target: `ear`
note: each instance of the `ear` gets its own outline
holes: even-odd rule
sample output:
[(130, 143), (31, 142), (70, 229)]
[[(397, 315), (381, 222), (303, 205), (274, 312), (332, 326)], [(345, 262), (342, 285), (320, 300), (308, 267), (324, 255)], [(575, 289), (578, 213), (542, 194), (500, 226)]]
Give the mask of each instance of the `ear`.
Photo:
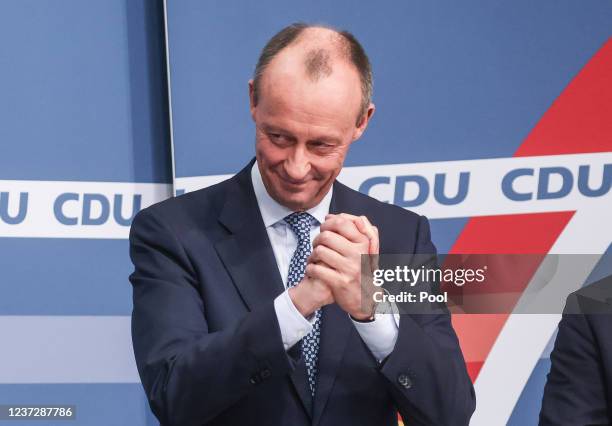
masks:
[(361, 137), (367, 127), (367, 126), (375, 111), (375, 105), (372, 103), (370, 103), (366, 111), (361, 118), (356, 127), (353, 134), (353, 141), (355, 141)]
[(254, 101), (254, 83), (253, 79), (248, 80), (249, 92), (250, 112), (252, 119), (255, 120), (255, 113), (256, 107)]

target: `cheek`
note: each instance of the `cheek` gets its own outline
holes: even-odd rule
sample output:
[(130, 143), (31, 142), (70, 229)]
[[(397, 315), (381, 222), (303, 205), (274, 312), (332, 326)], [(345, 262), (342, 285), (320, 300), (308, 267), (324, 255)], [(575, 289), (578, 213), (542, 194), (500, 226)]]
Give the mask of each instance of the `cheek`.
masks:
[(260, 161), (269, 165), (273, 165), (283, 160), (283, 154), (282, 150), (277, 147), (264, 137), (258, 137), (256, 145), (256, 152), (257, 156)]
[(326, 178), (330, 176), (339, 174), (343, 164), (346, 153), (346, 149), (342, 149), (326, 155), (318, 157), (312, 164), (319, 173), (320, 174), (325, 176)]

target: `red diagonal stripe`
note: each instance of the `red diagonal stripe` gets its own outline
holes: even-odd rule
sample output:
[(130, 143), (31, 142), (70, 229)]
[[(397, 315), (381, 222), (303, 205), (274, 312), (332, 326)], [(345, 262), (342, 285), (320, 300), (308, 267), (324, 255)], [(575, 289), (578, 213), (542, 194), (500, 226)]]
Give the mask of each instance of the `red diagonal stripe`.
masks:
[[(533, 156), (612, 151), (612, 53), (612, 39), (609, 39), (558, 97), (517, 150), (514, 156)], [(522, 215), (508, 215), (473, 218), (469, 220), (452, 249), (451, 253), (547, 253), (572, 217), (573, 212), (559, 212)], [(475, 380), (506, 320), (508, 315), (454, 315), (453, 320), (468, 366), (471, 379)]]
[[(470, 219), (452, 249), (451, 253), (489, 254), (502, 253), (523, 254), (541, 254), (542, 258), (550, 249), (575, 212), (556, 212), (552, 213), (522, 214), (480, 217)], [(508, 314), (483, 314), (481, 315), (453, 315), (453, 323), (457, 331), (463, 352), (468, 361), (468, 372), (474, 382), (498, 335), (507, 318)], [(514, 274), (514, 278), (522, 281), (513, 283), (513, 287), (522, 291), (529, 283), (531, 276), (531, 271), (529, 275)], [(505, 260), (501, 255), (498, 260)]]
[(517, 150), (513, 156), (530, 156), (600, 152), (612, 151), (612, 112), (610, 108), (612, 97), (612, 37), (604, 45), (585, 66), (554, 102)]

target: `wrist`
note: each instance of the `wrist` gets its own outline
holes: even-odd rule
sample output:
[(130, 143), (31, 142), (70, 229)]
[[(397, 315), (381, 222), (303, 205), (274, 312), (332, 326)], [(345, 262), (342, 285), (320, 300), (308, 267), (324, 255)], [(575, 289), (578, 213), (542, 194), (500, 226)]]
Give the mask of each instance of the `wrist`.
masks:
[(366, 323), (373, 322), (375, 319), (374, 315), (367, 316), (363, 317), (356, 317), (351, 314), (349, 314), (350, 318), (354, 321), (361, 323)]
[(290, 298), (296, 308), (304, 318), (308, 318), (319, 308), (309, 296), (308, 298), (308, 292), (304, 292), (300, 283), (298, 285), (289, 289), (288, 292)]
[(377, 305), (376, 303), (373, 303), (365, 309), (360, 309), (359, 311), (349, 314), (352, 319), (358, 322), (370, 322), (374, 321)]

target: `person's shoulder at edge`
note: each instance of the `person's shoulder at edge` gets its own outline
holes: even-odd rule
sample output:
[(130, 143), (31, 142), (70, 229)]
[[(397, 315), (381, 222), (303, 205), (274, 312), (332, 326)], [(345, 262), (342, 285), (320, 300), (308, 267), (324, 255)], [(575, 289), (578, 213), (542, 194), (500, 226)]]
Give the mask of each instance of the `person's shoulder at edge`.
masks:
[(577, 314), (593, 315), (603, 313), (608, 314), (612, 314), (612, 274), (597, 281), (587, 285), (569, 294), (566, 300), (566, 305), (563, 313), (566, 315)]

